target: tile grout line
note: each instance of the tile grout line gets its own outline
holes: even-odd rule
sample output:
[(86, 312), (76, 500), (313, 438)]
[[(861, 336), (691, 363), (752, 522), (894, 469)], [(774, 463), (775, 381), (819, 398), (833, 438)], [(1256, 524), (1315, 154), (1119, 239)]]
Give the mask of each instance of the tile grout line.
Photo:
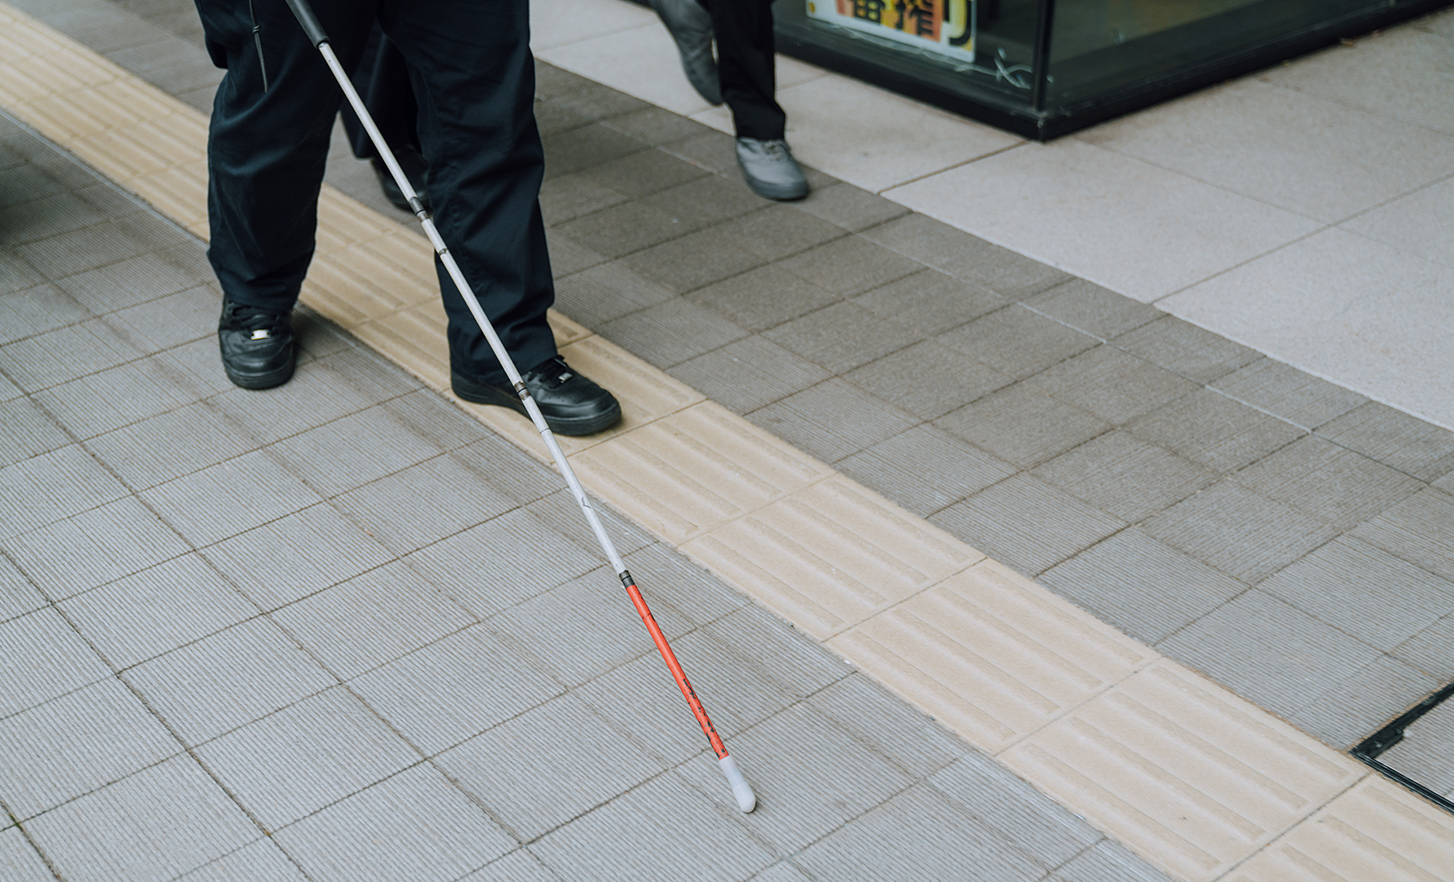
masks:
[[(16, 70), (15, 61), (23, 61), (28, 57), (41, 58), (40, 53), (23, 50), (20, 58), (11, 57), (4, 45), (0, 43), (0, 100), (12, 105), (19, 115), (51, 137), (55, 138), (55, 122), (36, 112), (30, 105), (44, 101), (54, 102), (58, 98), (63, 104), (85, 93), (113, 83), (121, 83), (135, 87), (134, 77), (124, 71), (112, 70), (109, 62), (98, 63), (91, 59), (91, 52), (83, 47), (73, 46), (67, 38), (52, 34), (45, 28), (22, 14), (11, 11), (6, 7), (0, 4), (0, 20), (9, 20), (13, 27), (29, 28), (38, 39), (26, 45), (41, 45), (41, 52), (69, 52), (80, 63), (70, 66), (71, 70), (89, 71), (89, 78), (77, 78), (58, 69), (41, 73), (68, 77), (71, 81), (60, 88), (45, 92), (27, 101), (6, 89), (6, 70)], [(1213, 696), (1225, 694), (1226, 698), (1252, 708), (1259, 714), (1266, 717), (1270, 725), (1285, 728), (1286, 732), (1279, 730), (1279, 737), (1287, 741), (1308, 742), (1313, 754), (1327, 754), (1335, 764), (1346, 760), (1343, 756), (1277, 720), (1249, 703), (1244, 702), (1218, 685), (1183, 667), (1162, 657), (1153, 650), (1143, 647), (1148, 654), (1148, 660), (1120, 680), (1070, 704), (1060, 716), (1036, 730), (1034, 735), (1027, 734), (1016, 742), (1016, 746), (1025, 745), (1042, 731), (1060, 728), (1062, 723), (1081, 711), (1098, 709), (1109, 704), (1108, 698), (1121, 691), (1121, 685), (1137, 678), (1140, 673), (1156, 668), (1172, 665), (1187, 672), (1185, 674), (1200, 684), (1200, 688)], [(140, 183), (142, 190), (155, 190), (160, 187), (171, 186), (178, 182), (170, 180), (173, 172), (185, 166), (190, 166), (194, 178), (199, 170), (197, 164), (200, 155), (194, 143), (192, 153), (187, 152), (185, 143), (181, 144), (174, 138), (170, 138), (171, 145), (164, 143), (147, 145), (133, 138), (130, 145), (113, 132), (108, 136), (106, 132), (88, 137), (73, 136), (67, 140), (63, 131), (59, 136), (63, 146), (74, 150), (80, 141), (99, 141), (103, 144), (92, 144), (93, 151), (103, 145), (112, 152), (119, 146), (131, 146), (133, 149), (150, 147), (153, 166), (158, 156), (171, 160), (171, 165), (149, 171), (143, 170), (145, 166), (133, 167), (134, 173), (121, 182), (135, 190)], [(727, 526), (746, 523), (768, 509), (781, 504), (809, 490), (827, 485), (835, 479), (841, 482), (858, 488), (861, 494), (894, 512), (911, 523), (918, 522), (920, 531), (937, 539), (941, 530), (903, 510), (828, 468), (828, 473), (810, 480), (805, 485), (776, 497), (768, 502), (745, 508), (729, 518), (707, 529), (701, 531), (697, 539), (708, 537)], [(629, 425), (622, 431), (579, 449), (572, 455), (573, 459), (586, 450), (603, 449), (613, 441), (630, 434), (637, 428), (659, 426), (672, 417), (709, 402), (698, 393), (674, 380), (667, 379), (672, 390), (680, 396), (684, 395), (687, 400), (674, 408), (652, 416), (638, 425)], [(911, 599), (921, 598), (931, 590), (942, 586), (951, 579), (976, 568), (987, 562), (994, 563), (981, 555), (979, 560), (961, 567), (949, 575), (943, 575), (933, 579), (897, 602), (878, 609), (840, 629), (835, 636), (840, 636), (856, 628), (882, 618), (888, 613), (901, 607)], [(1274, 842), (1287, 837), (1291, 832), (1300, 828), (1314, 815), (1332, 802), (1326, 801), (1310, 809), (1297, 811), (1282, 824), (1282, 833), (1252, 851), (1241, 854), (1223, 868), (1227, 873), (1242, 867), (1249, 861), (1253, 860)], [(417, 302), (411, 302), (384, 312), (344, 325), (347, 330), (354, 332), (365, 326), (383, 327), (388, 319), (399, 317), (416, 310), (436, 296), (431, 288), (424, 293)], [(343, 211), (347, 219), (378, 223), (377, 215), (341, 195), (333, 206)], [(202, 114), (182, 104), (181, 109), (165, 116), (178, 120), (184, 129), (191, 129), (194, 135), (198, 130), (197, 120)], [(386, 229), (381, 235), (364, 239), (356, 239), (343, 246), (339, 251), (346, 252), (359, 247), (377, 244), (381, 240), (392, 239), (393, 231)], [(1047, 596), (1067, 611), (1094, 622), (1103, 629), (1114, 630), (1050, 592), (1044, 592)], [(592, 343), (604, 352), (611, 353), (615, 348), (610, 344), (584, 329), (587, 335), (573, 341), (570, 345)], [(1166, 868), (1167, 863), (1166, 856), (1161, 854), (1147, 855), (1145, 848), (1136, 848), (1133, 843), (1132, 848), (1154, 863)], [(131, 119), (127, 122), (135, 127), (139, 122), (144, 134), (156, 134), (158, 130), (146, 120)], [(667, 543), (700, 564), (696, 557), (690, 554), (683, 547), (688, 541), (676, 542), (666, 538)], [(111, 159), (109, 166), (113, 169), (124, 168), (125, 164), (111, 156), (101, 155), (97, 158), (106, 166), (106, 159)], [(723, 576), (724, 580), (750, 597), (758, 597), (757, 593), (746, 589), (742, 585), (734, 583), (732, 578)], [(477, 410), (469, 410), (489, 426), (496, 427), (497, 420), (486, 416)], [(393, 360), (398, 361), (398, 353), (391, 352), (375, 343), (369, 343)], [(798, 459), (805, 460), (821, 468), (827, 468), (803, 454), (792, 450)], [(1224, 875), (1220, 870), (1217, 876), (1195, 875), (1184, 875), (1180, 878), (1212, 879)], [(969, 548), (946, 534), (946, 538), (951, 541), (951, 547)], [(168, 101), (175, 101), (162, 93), (161, 100), (157, 100), (156, 104), (164, 107)], [(660, 374), (642, 363), (634, 368), (640, 374), (644, 365), (646, 372)], [(1353, 787), (1370, 773), (1362, 769), (1362, 774), (1354, 780)], [(329, 255), (320, 247), (321, 262), (326, 264)], [(515, 432), (506, 431), (506, 437), (519, 443)], [(756, 427), (742, 421), (752, 432), (766, 434)], [(181, 155), (166, 156), (174, 151), (167, 147), (181, 148)], [(440, 391), (434, 383), (426, 379), (426, 384), (436, 391)], [(165, 191), (159, 190), (152, 197), (165, 196)], [(1046, 789), (1043, 782), (1036, 782), (1042, 791)], [(618, 353), (618, 357), (631, 358), (624, 353)], [(1005, 747), (1000, 753), (1008, 752), (1013, 748)], [(1003, 765), (1004, 761), (996, 752), (996, 757)], [(173, 209), (177, 207), (176, 200), (171, 200)], [(1024, 581), (1043, 592), (1029, 580)], [(202, 175), (205, 181), (205, 169), (200, 169)], [(524, 445), (528, 451), (535, 445)], [(1096, 824), (1104, 829), (1104, 822)], [(405, 340), (412, 335), (403, 334)], [(1337, 795), (1332, 801), (1343, 798)], [(324, 309), (325, 314), (330, 314), (330, 310)], [(785, 442), (778, 442), (786, 448)], [(612, 504), (619, 504), (615, 499)], [(69, 94), (58, 94), (64, 91)], [(1024, 776), (1024, 772), (1016, 772)], [(1130, 640), (1121, 635), (1124, 640)], [(1094, 816), (1093, 810), (1089, 815)]]

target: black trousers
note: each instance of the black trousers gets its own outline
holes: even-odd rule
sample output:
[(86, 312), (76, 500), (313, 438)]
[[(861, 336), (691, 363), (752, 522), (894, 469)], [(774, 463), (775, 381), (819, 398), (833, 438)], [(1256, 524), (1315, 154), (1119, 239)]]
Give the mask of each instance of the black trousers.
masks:
[[(375, 20), (407, 61), (419, 105), (419, 138), (430, 169), (430, 196), (438, 229), (519, 368), (526, 371), (557, 353), (545, 315), (555, 296), (537, 194), (543, 174), (543, 153), (533, 113), (534, 69), (528, 46), (528, 0), (313, 0), (313, 7), (346, 71), (357, 66)], [(227, 71), (215, 98), (209, 134), (209, 257), (226, 295), (242, 303), (280, 311), (293, 308), (315, 248), (317, 208), (331, 129), (343, 96), (320, 54), (308, 41), (283, 0), (196, 0), (211, 58)], [(478, 379), (502, 383), (503, 373), (456, 288), (441, 268), (439, 275), (453, 367)], [(261, 54), (253, 33), (255, 15)]]
[[(386, 142), (396, 154), (404, 150), (421, 151), (418, 135), (418, 105), (415, 99), (409, 71), (403, 55), (376, 27), (371, 32), (361, 59), (351, 78), (369, 113)], [(341, 107), (341, 118), (354, 155), (361, 159), (373, 159), (378, 153), (363, 126), (347, 101)]]
[(737, 136), (766, 140), (783, 139), (785, 131), (785, 113), (775, 100), (775, 74), (772, 0), (701, 0), (711, 15), (717, 48), (719, 81), (723, 99), (733, 114)]

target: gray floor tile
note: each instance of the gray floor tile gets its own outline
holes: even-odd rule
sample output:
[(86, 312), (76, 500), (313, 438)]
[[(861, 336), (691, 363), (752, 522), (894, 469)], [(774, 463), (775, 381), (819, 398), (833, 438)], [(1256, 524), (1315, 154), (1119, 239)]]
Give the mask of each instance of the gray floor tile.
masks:
[[(607, 568), (601, 568), (541, 594), (488, 620), (489, 630), (530, 651), (544, 668), (571, 686), (578, 685), (651, 651), (656, 649), (628, 598), (623, 597), (619, 582)], [(668, 606), (652, 608), (655, 619), (669, 640), (688, 632), (692, 626)]]
[(116, 668), (125, 669), (258, 615), (258, 610), (198, 555), (187, 554), (57, 604), (85, 638)]
[(774, 264), (750, 271), (689, 293), (687, 299), (722, 315), (741, 327), (758, 332), (776, 327), (841, 300), (841, 295), (799, 278)]
[(1343, 530), (1350, 529), (1420, 490), (1425, 486), (1422, 482), (1319, 437), (1306, 437), (1235, 474), (1233, 480), (1260, 493)]
[(1210, 384), (1231, 397), (1279, 417), (1307, 430), (1315, 429), (1367, 402), (1364, 396), (1311, 376), (1288, 365), (1266, 358), (1252, 362)]
[(825, 243), (798, 255), (779, 262), (778, 266), (810, 283), (841, 296), (853, 296), (923, 270), (924, 264), (895, 253), (862, 237), (850, 236)]
[(141, 498), (178, 532), (196, 547), (206, 546), (294, 513), (322, 501), (318, 495), (288, 472), (282, 463), (265, 451), (256, 451), (143, 492)]
[(1167, 402), (1180, 398), (1196, 389), (1192, 382), (1109, 345), (1102, 345), (1054, 366), (1034, 376), (1033, 382), (1055, 397), (1116, 425), (1123, 425)]
[(839, 302), (766, 331), (763, 335), (769, 340), (836, 374), (842, 374), (910, 346), (919, 339), (919, 335), (851, 302)]
[(110, 676), (112, 672), (58, 613), (51, 609), (43, 609), (0, 624), (0, 671), (7, 688), (0, 694), (0, 719), (23, 711)]
[(0, 722), (0, 797), (16, 817), (23, 821), (179, 753), (182, 748), (124, 685), (109, 678)]
[(134, 489), (145, 490), (235, 458), (256, 448), (260, 445), (227, 416), (205, 402), (188, 405), (91, 439), (84, 446)]
[(99, 318), (0, 346), (0, 368), (10, 379), (27, 392), (34, 392), (135, 360), (145, 355)]
[(132, 307), (155, 298), (179, 292), (212, 281), (212, 276), (188, 271), (170, 264), (157, 254), (143, 254), (134, 258), (114, 263), (92, 271), (71, 276), (58, 282), (58, 286), (87, 308), (99, 314)]
[(1013, 304), (1003, 309), (990, 313), (932, 339), (1002, 372), (1020, 379), (1031, 376), (1098, 345), (1096, 339), (1017, 304)]
[(137, 17), (102, 7), (85, 7), (44, 16), (43, 21), (94, 50), (103, 53), (128, 46), (152, 42), (166, 33)]
[[(619, 115), (614, 115), (603, 123), (606, 127), (620, 132), (643, 142), (659, 146), (683, 139), (715, 131), (703, 124), (659, 107), (649, 105), (642, 109)], [(552, 68), (548, 65), (537, 65), (550, 69), (553, 74), (559, 72), (559, 68)]]
[(1158, 447), (1140, 441), (1123, 431), (1115, 430), (1099, 436), (1036, 468), (1032, 474), (1049, 484), (1060, 488), (1124, 521), (1136, 523), (1179, 502), (1217, 480), (1215, 473)]
[(725, 223), (722, 227), (723, 232), (732, 236), (741, 247), (764, 261), (777, 261), (843, 236), (845, 232), (841, 227), (817, 218), (803, 211), (801, 205), (773, 204)]
[(48, 198), (0, 207), (0, 225), (7, 230), (6, 244), (18, 251), (27, 261), (49, 278), (55, 279), (70, 273), (57, 272), (58, 262), (50, 253), (59, 242), (48, 241), (41, 249), (26, 247), (28, 243), (57, 239), (103, 222), (105, 217), (88, 203), (71, 193), (60, 193)]
[[(596, 165), (581, 173), (582, 177), (634, 199), (653, 194), (706, 176), (709, 172), (691, 163), (656, 150), (643, 150)], [(620, 131), (618, 126), (602, 126), (606, 131)], [(627, 135), (633, 141), (640, 140)]]
[[(657, 778), (556, 831), (531, 846), (531, 850), (561, 878), (589, 882), (613, 882), (624, 879), (658, 882), (729, 882), (747, 879), (775, 861), (740, 825), (716, 810), (704, 796), (670, 773)], [(692, 830), (691, 837), (680, 836), (678, 830)]]
[(1436, 793), (1447, 796), (1454, 793), (1454, 770), (1447, 761), (1454, 746), (1454, 706), (1446, 701), (1406, 728), (1404, 740), (1381, 756), (1380, 760), (1386, 765), (1414, 779)]
[(451, 882), (516, 848), (519, 844), (432, 767), (418, 765), (277, 832), (274, 837), (314, 881), (407, 880), (414, 882)]
[(839, 462), (837, 467), (844, 473), (922, 517), (927, 517), (1015, 473), (1015, 468), (932, 426), (919, 425)]
[(455, 451), (454, 456), (475, 472), (485, 475), (493, 488), (510, 500), (520, 505), (535, 503), (559, 491), (564, 485), (562, 478), (549, 466), (533, 458), (499, 435), (489, 432), (479, 440)]
[(1289, 721), (1328, 744), (1343, 750), (1350, 750), (1414, 704), (1445, 684), (1396, 659), (1385, 655), (1379, 657), (1324, 693), (1313, 697), (1288, 717)]
[(1392, 655), (1408, 662), (1426, 673), (1444, 682), (1454, 681), (1454, 655), (1448, 651), (1448, 647), (1454, 644), (1454, 615), (1449, 615), (1417, 634), (1392, 651)]
[(30, 613), (47, 605), (47, 600), (8, 559), (0, 556), (0, 622), (4, 622)]
[(576, 544), (545, 525), (538, 517), (526, 511), (512, 511), (410, 554), (404, 561), (432, 584), (480, 618), (487, 618), (567, 581), (583, 575), (597, 567), (599, 561)]
[(1006, 306), (1009, 301), (984, 289), (932, 269), (925, 269), (854, 297), (853, 302), (881, 316), (927, 337), (945, 332)]
[(1114, 337), (1113, 345), (1197, 383), (1210, 383), (1261, 358), (1256, 351), (1172, 316), (1164, 316), (1152, 322)]
[(1378, 651), (1319, 621), (1255, 587), (1157, 645), (1165, 653), (1201, 671), (1271, 713), (1289, 717), (1315, 696), (1325, 693), (1379, 657)]
[(1133, 434), (1223, 474), (1231, 473), (1280, 449), (1306, 434), (1305, 430), (1233, 399), (1215, 390), (1203, 388), (1147, 413), (1125, 427)]
[(1240, 486), (1224, 480), (1147, 521), (1144, 526), (1151, 535), (1241, 580), (1255, 584), (1338, 535), (1338, 530)]
[(1144, 643), (1155, 644), (1228, 601), (1248, 586), (1143, 533), (1138, 527), (1119, 532), (1042, 574), (1041, 580), (1046, 586)]
[(1073, 279), (1022, 301), (1028, 307), (1102, 340), (1109, 340), (1162, 318), (1165, 314), (1154, 307), (1081, 279)]
[(374, 406), (278, 442), (270, 448), (324, 498), (330, 498), (422, 462), (445, 452), (441, 448), (381, 407)]
[(767, 262), (765, 258), (743, 246), (740, 238), (721, 225), (716, 225), (621, 258), (621, 262), (650, 279), (678, 293), (688, 292), (759, 267)]
[(17, 249), (26, 260), (54, 281), (142, 255), (159, 244), (139, 231), (129, 230), (123, 221), (107, 220), (18, 246)]
[(1137, 856), (1124, 846), (1112, 840), (1104, 840), (1092, 848), (1088, 849), (1058, 869), (1047, 878), (1047, 882), (1171, 882), (1171, 878), (1153, 867)]
[(983, 287), (1009, 299), (1019, 300), (1042, 292), (1072, 279), (1068, 274), (922, 215), (912, 214), (868, 231), (864, 235), (872, 240), (956, 277)]
[(674, 366), (669, 373), (701, 392), (713, 401), (741, 414), (750, 412), (817, 384), (831, 375), (825, 370), (756, 334)]
[(1260, 587), (1297, 607), (1379, 649), (1388, 651), (1454, 610), (1454, 582), (1435, 575), (1357, 539), (1345, 536), (1329, 543), (1266, 580)]
[(38, 455), (52, 451), (71, 443), (71, 436), (32, 401), (28, 398), (19, 398), (0, 403), (0, 468)]
[(206, 864), (259, 838), (262, 833), (190, 757), (181, 756), (147, 769), (36, 818), (27, 825), (30, 834), (64, 879), (110, 879), (116, 882), (147, 882), (158, 879), (169, 879)]
[(476, 625), (403, 656), (351, 681), (349, 686), (400, 733), (424, 753), (431, 756), (459, 744), (563, 693), (563, 688), (482, 627)]
[(400, 563), (390, 563), (273, 612), (269, 616), (322, 664), (343, 680), (355, 677), (469, 626), (476, 620), (446, 598), (412, 570)]
[(205, 337), (212, 337), (217, 331), (219, 299), (214, 288), (208, 284), (161, 297), (111, 313), (107, 320), (117, 328), (141, 351), (151, 353)]
[(271, 621), (260, 616), (126, 670), (123, 678), (135, 688), (188, 746), (195, 746), (257, 720), (337, 684), (337, 680), (322, 669)]
[(558, 280), (601, 264), (608, 260), (605, 256), (578, 243), (561, 233), (548, 229), (547, 234), (548, 249), (551, 262), (553, 277)]
[(196, 401), (196, 394), (157, 358), (147, 358), (83, 377), (38, 393), (34, 397), (66, 430), (79, 439), (85, 440), (179, 408)]
[[(652, 652), (610, 671), (574, 690), (572, 694), (586, 702), (649, 755), (672, 767), (709, 750), (709, 742), (658, 653)], [(746, 758), (750, 753), (738, 753), (738, 738), (744, 730), (789, 707), (796, 700), (791, 693), (763, 675), (760, 668), (735, 653), (719, 639), (699, 630), (672, 641), (672, 648), (717, 731), (732, 752)], [(712, 775), (722, 774), (714, 767)]]
[(1454, 497), (1437, 489), (1426, 489), (1408, 498), (1355, 529), (1353, 535), (1448, 579), (1454, 579)]
[(48, 284), (45, 276), (29, 264), (18, 254), (7, 247), (0, 251), (0, 294), (8, 295), (33, 289)]
[[(345, 377), (326, 363), (304, 363), (286, 384), (270, 389), (236, 389), (228, 381), (222, 394), (211, 398), (208, 402), (262, 443), (271, 443), (298, 434), (362, 410), (375, 402), (351, 385)], [(221, 375), (221, 365), (213, 343), (208, 368)]]
[[(616, 258), (658, 245), (687, 234), (708, 225), (711, 221), (701, 221), (694, 225), (685, 223), (668, 209), (636, 201), (601, 210), (562, 224), (556, 228), (580, 244), (609, 258)], [(570, 308), (563, 304), (562, 309), (572, 315)]]
[(651, 306), (669, 301), (675, 296), (673, 291), (645, 277), (618, 261), (592, 267), (577, 274), (560, 279), (556, 286), (557, 308), (567, 315), (593, 326), (598, 325)]
[[(791, 854), (829, 834), (908, 787), (914, 779), (815, 710), (800, 705), (776, 715), (736, 738), (731, 750), (751, 782), (758, 799), (757, 810), (741, 818), (743, 824), (783, 854)], [(723, 778), (715, 756), (704, 754), (678, 771), (726, 812), (735, 809), (735, 801)]]
[(748, 414), (750, 421), (829, 463), (835, 463), (911, 428), (917, 421), (900, 411), (862, 392), (847, 382), (834, 378)]
[(856, 672), (826, 687), (809, 698), (806, 703), (917, 779), (933, 774), (966, 754), (969, 748), (928, 716), (910, 706), (878, 684)]
[[(561, 489), (528, 505), (526, 509), (548, 527), (564, 535), (602, 564), (608, 563), (607, 558), (578, 504), (568, 490)], [(617, 514), (598, 500), (593, 500), (592, 506), (608, 537), (621, 555), (626, 556), (655, 543), (655, 539), (646, 533), (641, 527)]]
[(39, 855), (26, 839), (18, 827), (12, 826), (0, 831), (0, 874), (13, 882), (53, 882), (54, 876)]
[(396, 554), (406, 554), (515, 508), (515, 503), (495, 490), (486, 478), (470, 467), (468, 457), (455, 453), (437, 457), (398, 472), (336, 498), (335, 504), (354, 521)]
[(748, 336), (747, 331), (708, 309), (681, 298), (676, 298), (600, 325), (600, 334), (617, 345), (659, 368), (665, 369)]
[(432, 390), (420, 389), (385, 402), (381, 406), (390, 416), (443, 450), (452, 450), (490, 438), (498, 438), (490, 430), (453, 403)]
[(1012, 882), (1042, 879), (1048, 868), (956, 806), (928, 786), (916, 786), (805, 850), (794, 861), (820, 879), (870, 878), (884, 882), (916, 882), (927, 879), (981, 878)]
[(459, 882), (561, 882), (561, 878), (547, 869), (543, 863), (526, 849), (518, 849), (464, 878)]
[(600, 165), (643, 150), (646, 146), (642, 142), (600, 124), (588, 124), (556, 132), (543, 138), (545, 154), (545, 166), (550, 177), (557, 177)]
[(0, 468), (0, 537), (11, 537), (43, 527), (122, 498), (126, 495), (125, 487), (84, 449), (75, 444)]
[[(759, 668), (762, 674), (802, 700), (852, 673), (851, 666), (774, 615), (754, 605), (745, 605), (741, 609), (706, 626), (704, 630), (734, 652), (742, 660)], [(762, 657), (772, 657), (772, 664), (762, 664)]]
[[(581, 171), (569, 175), (552, 177), (542, 183), (539, 198), (543, 217), (547, 227), (554, 227), (605, 209), (620, 205), (630, 201), (628, 197), (617, 191), (588, 177), (590, 171)], [(642, 151), (641, 156), (652, 155), (647, 151)], [(555, 250), (551, 247), (552, 257)]]
[(419, 757), (352, 696), (339, 687), (307, 699), (195, 749), (194, 753), (265, 829), (273, 832), (421, 761)]
[(1109, 424), (1090, 414), (1057, 400), (1030, 383), (1019, 383), (1008, 386), (939, 418), (934, 425), (1021, 468), (1032, 468), (1078, 446), (1110, 429)]
[(805, 212), (853, 232), (859, 232), (903, 216), (909, 213), (908, 209), (897, 203), (848, 184), (836, 184), (813, 191), (799, 207)]
[(675, 224), (685, 228), (682, 232), (688, 232), (742, 216), (772, 204), (748, 190), (733, 174), (731, 178), (709, 175), (662, 191), (642, 199), (640, 204), (662, 211), (672, 218)]
[(941, 511), (930, 519), (933, 523), (998, 561), (1028, 575), (1036, 575), (1125, 527), (1125, 522), (1101, 512), (1030, 476), (1021, 474), (1010, 478)]
[(1377, 402), (1369, 402), (1319, 428), (1318, 435), (1390, 467), (1425, 481), (1434, 481), (1454, 471), (1454, 432), (1428, 423)]
[(662, 603), (694, 625), (712, 623), (750, 605), (750, 601), (740, 593), (728, 587), (705, 569), (684, 557), (668, 544), (655, 543), (626, 555), (623, 560), (646, 600), (653, 609)]
[(271, 839), (261, 839), (201, 867), (179, 878), (178, 882), (306, 882), (306, 878), (298, 868)]
[(52, 600), (60, 600), (130, 575), (190, 551), (190, 546), (134, 498), (128, 497), (108, 505), (88, 511), (33, 532), (20, 535), (0, 542), (0, 547)]
[(0, 296), (0, 345), (45, 333), (93, 318), (92, 312), (54, 285), (42, 284)]
[(565, 695), (494, 728), (435, 758), (437, 765), (522, 840), (531, 841), (613, 799), (664, 771), (664, 767), (609, 731), (605, 722), (575, 697)]
[(809, 877), (793, 864), (786, 862), (781, 862), (752, 877), (751, 882), (810, 882)]
[(1102, 839), (1102, 835), (1083, 819), (1063, 807), (985, 755), (971, 752), (931, 777), (928, 781), (936, 790), (974, 818), (983, 827), (995, 831), (1005, 840), (1049, 866), (1060, 865)]

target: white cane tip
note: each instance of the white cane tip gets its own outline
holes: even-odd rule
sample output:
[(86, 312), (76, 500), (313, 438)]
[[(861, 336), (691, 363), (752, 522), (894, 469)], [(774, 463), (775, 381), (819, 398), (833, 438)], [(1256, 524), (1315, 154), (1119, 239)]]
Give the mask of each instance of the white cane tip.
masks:
[(756, 808), (757, 800), (754, 792), (736, 765), (735, 760), (730, 756), (720, 758), (719, 763), (730, 785), (739, 809), (744, 813), (750, 813)]

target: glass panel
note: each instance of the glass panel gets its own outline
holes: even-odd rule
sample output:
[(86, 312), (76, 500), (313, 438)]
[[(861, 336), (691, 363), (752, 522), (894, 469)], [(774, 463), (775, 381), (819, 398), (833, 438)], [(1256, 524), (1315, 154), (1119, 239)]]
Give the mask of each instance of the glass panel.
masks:
[(912, 82), (921, 95), (925, 89), (941, 98), (957, 96), (976, 102), (1023, 111), (1030, 104), (1034, 81), (1032, 70), (1038, 0), (777, 0), (774, 10), (780, 42), (791, 52), (839, 70), (872, 69), (878, 82)]

